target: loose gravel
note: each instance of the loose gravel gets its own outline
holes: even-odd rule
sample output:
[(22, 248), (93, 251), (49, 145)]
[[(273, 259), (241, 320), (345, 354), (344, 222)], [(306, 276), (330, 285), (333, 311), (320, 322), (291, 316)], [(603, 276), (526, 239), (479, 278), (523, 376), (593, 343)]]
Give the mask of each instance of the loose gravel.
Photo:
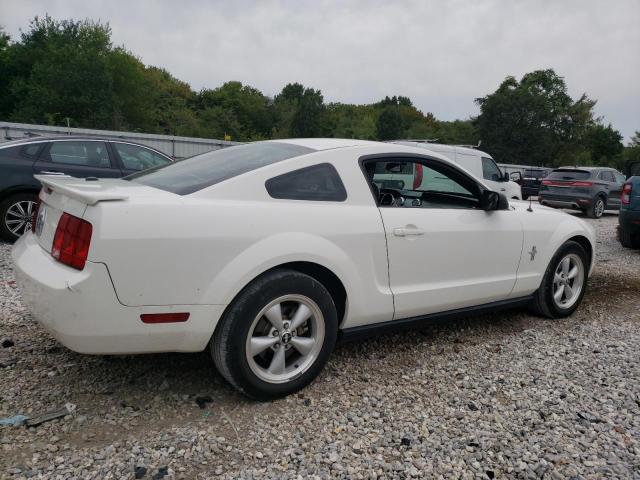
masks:
[(75, 404), (73, 414), (33, 427), (0, 426), (0, 478), (166, 479), (243, 478), (486, 478), (640, 478), (640, 251), (624, 250), (615, 239), (616, 214), (590, 221), (598, 233), (598, 264), (581, 308), (570, 318), (552, 322), (518, 311), (476, 317), (409, 333), (395, 334), (338, 346), (322, 375), (301, 393), (270, 403), (254, 403), (237, 394), (219, 377), (205, 353), (107, 357), (76, 354), (57, 344), (34, 322), (22, 304), (10, 268), (10, 245), (0, 244), (0, 339), (7, 347), (0, 346), (0, 418), (21, 414), (31, 416)]

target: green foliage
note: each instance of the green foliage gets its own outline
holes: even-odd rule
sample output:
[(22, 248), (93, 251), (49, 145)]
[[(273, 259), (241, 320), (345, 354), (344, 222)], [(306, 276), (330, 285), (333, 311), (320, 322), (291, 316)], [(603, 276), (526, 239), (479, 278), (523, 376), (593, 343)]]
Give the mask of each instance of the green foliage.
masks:
[(596, 102), (583, 94), (576, 102), (568, 95), (565, 80), (550, 69), (525, 74), (519, 82), (513, 77), (507, 77), (493, 94), (476, 99), (482, 113), (474, 121), (484, 147), (501, 162), (521, 164), (554, 166), (565, 163), (613, 163), (622, 148), (621, 135), (610, 126), (606, 127), (594, 118), (593, 109)]
[(474, 120), (439, 121), (430, 113), (422, 113), (407, 96), (387, 96), (378, 102), (365, 105), (335, 103), (325, 104), (322, 91), (297, 83), (288, 83), (272, 100), (254, 87), (231, 80), (218, 87), (194, 92), (188, 84), (174, 77), (164, 69), (145, 65), (123, 46), (113, 47), (109, 25), (91, 21), (56, 20), (47, 16), (34, 19), (16, 42), (0, 29), (0, 118), (15, 121), (64, 125), (66, 117), (75, 126), (214, 138), (230, 136), (232, 140), (243, 141), (277, 138), (320, 136), (377, 140), (408, 139), (428, 139), (450, 144), (476, 145), (482, 140), (481, 147), (502, 162), (547, 165), (570, 164), (606, 164), (620, 167), (640, 155), (640, 132), (636, 132), (629, 147), (622, 147), (620, 134), (611, 125), (605, 126), (593, 113), (595, 101), (584, 95), (574, 101), (568, 94), (564, 79), (551, 70), (539, 70), (524, 75), (520, 81), (508, 76), (494, 92), (476, 100), (480, 107), (481, 114)]

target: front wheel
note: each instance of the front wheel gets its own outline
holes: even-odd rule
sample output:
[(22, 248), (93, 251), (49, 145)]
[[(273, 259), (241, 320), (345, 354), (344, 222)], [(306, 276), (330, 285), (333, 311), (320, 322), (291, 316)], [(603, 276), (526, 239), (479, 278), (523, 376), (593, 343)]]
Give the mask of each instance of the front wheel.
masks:
[(568, 241), (560, 247), (552, 259), (548, 266), (540, 286), (532, 302), (532, 308), (535, 313), (550, 318), (562, 318), (570, 315), (577, 309), (583, 298), (587, 288), (588, 266), (588, 256), (583, 247), (575, 241)]
[(619, 232), (619, 237), (621, 245), (626, 248), (640, 248), (640, 235), (632, 235), (631, 231), (621, 226)]
[(268, 400), (288, 395), (305, 387), (321, 372), (335, 344), (338, 325), (336, 309), (331, 296), (324, 286), (312, 277), (295, 271), (285, 270), (276, 270), (261, 276), (244, 289), (227, 309), (210, 342), (210, 352), (218, 370), (229, 383), (248, 396), (260, 400)]

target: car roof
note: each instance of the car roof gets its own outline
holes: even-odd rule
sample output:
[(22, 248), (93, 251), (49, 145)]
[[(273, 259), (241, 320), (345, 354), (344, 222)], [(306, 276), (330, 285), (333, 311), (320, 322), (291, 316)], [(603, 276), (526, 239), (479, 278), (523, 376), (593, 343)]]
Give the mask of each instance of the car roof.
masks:
[(319, 151), (340, 148), (344, 148), (358, 146), (367, 146), (380, 145), (381, 142), (363, 140), (353, 139), (327, 138), (297, 138), (293, 139), (287, 139), (269, 140), (266, 142), (285, 143), (304, 147)]
[(557, 168), (553, 170), (577, 170), (590, 171), (590, 172), (598, 170), (609, 170), (614, 171), (616, 170), (610, 167), (590, 166), (562, 166)]
[(430, 150), (434, 152), (455, 152), (464, 155), (468, 155), (484, 157), (494, 159), (491, 155), (481, 150), (467, 146), (442, 144), (430, 142), (409, 140), (395, 140), (388, 143), (391, 143), (408, 146)]
[(100, 136), (63, 135), (58, 136), (35, 136), (27, 138), (23, 138), (0, 143), (0, 148), (11, 146), (53, 141), (67, 141), (71, 140), (86, 141), (111, 141), (120, 142), (147, 147), (156, 150), (146, 145), (123, 138)]

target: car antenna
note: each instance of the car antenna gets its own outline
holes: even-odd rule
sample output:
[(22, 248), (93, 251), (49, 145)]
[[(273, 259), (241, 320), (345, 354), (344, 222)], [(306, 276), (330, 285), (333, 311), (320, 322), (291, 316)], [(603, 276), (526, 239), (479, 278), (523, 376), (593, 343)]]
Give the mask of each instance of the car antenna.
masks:
[(532, 205), (532, 196), (529, 196), (529, 205), (527, 209), (528, 212), (533, 212)]

